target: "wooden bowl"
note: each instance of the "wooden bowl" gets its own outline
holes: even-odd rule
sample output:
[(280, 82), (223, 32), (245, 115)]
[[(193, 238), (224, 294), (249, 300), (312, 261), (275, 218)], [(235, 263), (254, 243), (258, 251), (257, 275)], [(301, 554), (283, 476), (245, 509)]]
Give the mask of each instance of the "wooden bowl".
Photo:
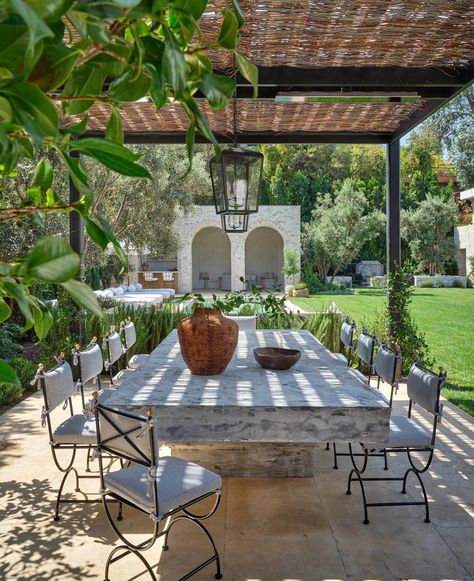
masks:
[(290, 368), (298, 362), (301, 356), (301, 352), (299, 350), (273, 347), (254, 348), (254, 356), (257, 362), (264, 368), (274, 370), (285, 370)]

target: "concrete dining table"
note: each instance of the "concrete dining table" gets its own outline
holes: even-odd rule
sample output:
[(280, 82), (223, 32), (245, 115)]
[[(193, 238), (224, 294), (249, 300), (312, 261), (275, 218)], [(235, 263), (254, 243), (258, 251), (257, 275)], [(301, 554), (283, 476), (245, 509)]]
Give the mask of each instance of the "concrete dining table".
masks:
[[(176, 329), (150, 354), (146, 361), (126, 377), (121, 385), (106, 400), (107, 405), (141, 413), (150, 407), (158, 421), (158, 434), (162, 443), (170, 447), (174, 455), (200, 463), (227, 476), (311, 476), (311, 454), (317, 444), (329, 442), (363, 442), (384, 443), (388, 438), (390, 409), (378, 390), (366, 386), (358, 375), (306, 330), (256, 330), (240, 331), (237, 348), (229, 365), (222, 374), (213, 376), (192, 375), (182, 358)], [(276, 371), (262, 368), (254, 358), (253, 348), (271, 346), (301, 350), (301, 359), (290, 370)]]

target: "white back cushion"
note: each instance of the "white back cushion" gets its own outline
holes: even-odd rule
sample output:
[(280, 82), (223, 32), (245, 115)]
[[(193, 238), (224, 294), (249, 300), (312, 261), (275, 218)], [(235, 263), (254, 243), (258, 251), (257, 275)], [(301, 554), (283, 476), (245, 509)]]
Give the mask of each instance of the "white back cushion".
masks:
[(143, 285), (140, 283), (136, 283), (135, 286), (137, 291), (141, 290), (143, 289)]
[(121, 340), (119, 334), (115, 332), (108, 336), (107, 339), (109, 355), (109, 364), (113, 364), (122, 356), (123, 352)]
[(102, 353), (99, 345), (95, 344), (95, 345), (79, 353), (80, 362), (81, 378), (83, 383), (98, 376), (102, 372), (103, 366), (103, 362)]
[(115, 294), (116, 296), (120, 296), (124, 294), (124, 289), (121, 287), (119, 287), (115, 289)]
[(133, 322), (129, 321), (124, 327), (124, 331), (125, 345), (127, 350), (131, 348), (136, 342), (137, 337), (136, 334), (136, 330), (135, 326)]
[(136, 285), (134, 284), (132, 284), (128, 286), (128, 292), (134, 292), (138, 289), (136, 289)]
[(44, 373), (44, 385), (45, 387), (49, 411), (53, 410), (74, 394), (75, 388), (71, 367), (68, 362), (64, 362), (53, 369)]

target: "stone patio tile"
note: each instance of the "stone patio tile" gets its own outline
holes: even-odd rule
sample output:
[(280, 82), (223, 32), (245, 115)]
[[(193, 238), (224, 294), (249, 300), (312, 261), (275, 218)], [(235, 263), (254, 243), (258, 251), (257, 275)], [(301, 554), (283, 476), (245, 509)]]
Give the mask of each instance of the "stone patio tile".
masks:
[(450, 547), (469, 572), (474, 579), (474, 528), (470, 527), (443, 527), (438, 529), (439, 534)]

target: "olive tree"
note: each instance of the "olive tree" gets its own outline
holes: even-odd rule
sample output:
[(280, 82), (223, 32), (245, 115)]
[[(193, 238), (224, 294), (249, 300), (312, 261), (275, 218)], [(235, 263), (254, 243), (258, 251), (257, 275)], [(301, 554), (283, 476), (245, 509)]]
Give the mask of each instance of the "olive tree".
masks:
[(319, 198), (319, 204), (313, 212), (312, 220), (304, 226), (303, 237), (305, 259), (316, 268), (323, 281), (332, 270), (331, 285), (339, 271), (358, 256), (364, 244), (374, 239), (384, 227), (384, 215), (378, 210), (370, 211), (368, 201), (363, 193), (350, 178), (343, 182), (334, 199), (328, 194)]
[[(0, 224), (27, 219), (40, 224), (46, 214), (77, 212), (82, 216), (88, 235), (103, 250), (111, 243), (124, 262), (125, 257), (109, 225), (101, 215), (90, 216), (94, 193), (81, 157), (93, 158), (110, 170), (129, 177), (151, 179), (151, 173), (139, 163), (139, 155), (124, 146), (120, 109), (122, 104), (148, 98), (159, 111), (171, 98), (180, 103), (190, 120), (185, 142), (191, 160), (196, 129), (219, 149), (218, 144), (193, 96), (199, 89), (213, 109), (223, 109), (234, 92), (235, 80), (214, 72), (208, 53), (215, 50), (230, 51), (241, 74), (257, 89), (257, 69), (238, 49), (239, 31), (244, 24), (244, 18), (237, 0), (224, 7), (221, 27), (214, 36), (201, 34), (199, 22), (206, 9), (206, 0), (5, 0), (0, 5), (0, 182), (15, 179), (15, 169), (22, 160), (39, 158), (19, 205), (12, 205), (2, 196), (0, 203)], [(10, 317), (12, 302), (16, 304), (25, 319), (25, 328), (33, 328), (40, 339), (45, 337), (52, 323), (52, 316), (44, 302), (30, 292), (30, 287), (37, 280), (61, 285), (80, 306), (94, 313), (101, 313), (92, 290), (76, 278), (80, 267), (80, 259), (63, 237), (45, 236), (24, 254), (0, 263), (0, 323)], [(54, 187), (54, 170), (48, 155), (52, 150), (56, 153), (66, 177), (71, 179), (80, 194), (80, 200), (71, 204)], [(103, 138), (87, 136), (88, 112), (97, 102), (109, 108), (110, 115)], [(4, 361), (0, 361), (0, 383), (19, 383), (13, 369)]]
[(453, 237), (453, 231), (457, 218), (457, 207), (452, 199), (444, 200), (436, 196), (428, 195), (415, 210), (403, 211), (401, 215), (401, 235), (408, 243), (413, 260), (416, 262), (418, 271), (432, 275), (445, 273), (445, 264), (453, 259), (455, 254), (455, 249)]

